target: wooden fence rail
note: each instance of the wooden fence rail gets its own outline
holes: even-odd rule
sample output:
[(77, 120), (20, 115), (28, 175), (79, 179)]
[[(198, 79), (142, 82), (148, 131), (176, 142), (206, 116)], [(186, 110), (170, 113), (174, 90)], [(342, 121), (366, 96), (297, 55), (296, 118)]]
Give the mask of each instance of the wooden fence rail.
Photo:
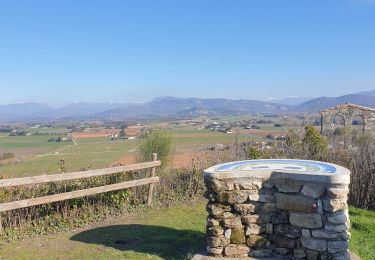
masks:
[[(112, 191), (149, 184), (149, 190), (147, 204), (151, 206), (153, 191), (153, 184), (159, 182), (159, 177), (155, 176), (156, 167), (160, 166), (161, 162), (157, 160), (157, 154), (153, 153), (153, 161), (142, 163), (103, 169), (93, 170), (82, 172), (73, 172), (64, 174), (44, 175), (29, 177), (8, 179), (0, 180), (0, 188), (25, 185), (29, 185), (78, 179), (94, 177), (129, 171), (136, 171), (144, 169), (151, 169), (150, 173), (151, 177), (102, 186), (80, 190), (46, 196), (10, 202), (0, 204), (0, 212), (33, 206), (70, 199), (106, 192)], [(0, 230), (1, 228), (1, 218), (0, 220)]]

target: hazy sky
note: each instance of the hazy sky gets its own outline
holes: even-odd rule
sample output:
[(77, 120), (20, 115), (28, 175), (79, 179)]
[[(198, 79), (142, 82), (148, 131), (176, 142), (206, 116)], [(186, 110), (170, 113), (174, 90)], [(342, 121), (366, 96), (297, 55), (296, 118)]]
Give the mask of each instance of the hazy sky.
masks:
[(45, 102), (54, 105), (75, 101), (95, 101), (138, 102), (148, 100), (156, 96), (201, 97), (217, 97), (255, 99), (265, 99), (269, 97), (338, 95), (365, 90), (375, 89), (375, 0), (276, 0), (272, 1), (266, 0), (178, 0), (164, 1), (160, 0), (108, 1), (57, 0), (35, 1), (1, 0), (0, 8), (0, 104), (24, 101)]

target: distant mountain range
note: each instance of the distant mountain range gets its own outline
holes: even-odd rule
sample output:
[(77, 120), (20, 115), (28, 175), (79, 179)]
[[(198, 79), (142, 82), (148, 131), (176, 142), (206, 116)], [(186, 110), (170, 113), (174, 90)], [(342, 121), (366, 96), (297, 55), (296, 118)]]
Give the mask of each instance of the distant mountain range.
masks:
[(277, 113), (290, 110), (294, 107), (291, 106), (268, 102), (255, 100), (210, 99), (196, 98), (158, 97), (149, 102), (136, 104), (118, 103), (75, 103), (69, 104), (61, 108), (52, 108), (44, 104), (34, 103), (25, 103), (5, 105), (0, 105), (0, 120), (4, 121), (11, 120), (36, 120), (65, 118), (88, 119), (115, 119), (137, 118), (170, 117), (190, 117), (204, 115), (216, 116), (219, 115), (236, 115), (256, 113)]
[(344, 103), (351, 103), (359, 105), (368, 107), (375, 108), (375, 90), (373, 91), (362, 92), (354, 94), (350, 94), (337, 97), (321, 97), (310, 100), (299, 105), (294, 108), (294, 111), (303, 112), (314, 112), (318, 111)]
[(108, 118), (115, 119), (127, 117), (129, 118), (140, 117), (189, 117), (205, 115), (215, 116), (220, 115), (235, 115), (257, 113), (277, 113), (281, 111), (289, 111), (292, 107), (290, 106), (255, 100), (241, 100), (219, 99), (186, 98), (166, 97), (158, 97), (149, 102), (141, 104), (134, 104), (107, 110), (92, 116), (98, 118)]
[(262, 113), (268, 113), (272, 114), (294, 112), (312, 112), (317, 111), (347, 102), (369, 107), (375, 107), (375, 90), (363, 92), (336, 97), (322, 97), (311, 99), (307, 101), (303, 98), (292, 97), (281, 100), (264, 101), (254, 100), (242, 100), (218, 99), (162, 97), (156, 98), (148, 102), (142, 103), (72, 103), (60, 108), (52, 108), (47, 105), (38, 103), (24, 103), (4, 105), (0, 105), (0, 121), (6, 121), (29, 120), (50, 120), (62, 118), (87, 119), (110, 119), (117, 120), (121, 119), (140, 118), (188, 117), (201, 116), (240, 115)]
[(302, 97), (290, 96), (292, 97), (288, 97), (281, 99), (274, 99), (266, 100), (273, 103), (284, 104), (284, 105), (297, 106), (303, 103), (312, 99), (312, 97)]

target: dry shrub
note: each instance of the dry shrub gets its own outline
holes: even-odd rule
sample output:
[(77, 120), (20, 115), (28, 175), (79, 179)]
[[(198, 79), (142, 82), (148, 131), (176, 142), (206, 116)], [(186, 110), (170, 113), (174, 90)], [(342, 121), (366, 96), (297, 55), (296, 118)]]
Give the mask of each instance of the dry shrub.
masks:
[(349, 203), (358, 207), (366, 209), (375, 209), (375, 144), (373, 140), (369, 142), (360, 142), (358, 146), (351, 150), (351, 167), (348, 168), (351, 170), (351, 181), (350, 188)]
[[(349, 203), (354, 206), (366, 209), (375, 209), (375, 141), (370, 135), (354, 133), (350, 135), (346, 131), (344, 139), (339, 140), (337, 136), (322, 137), (316, 131), (311, 128), (306, 128), (305, 134), (301, 135), (295, 132), (290, 132), (285, 141), (281, 142), (267, 150), (266, 158), (283, 158), (298, 159), (317, 160), (334, 163), (348, 168), (351, 172), (351, 180), (349, 198)], [(263, 154), (260, 152), (254, 152), (254, 147), (251, 154)]]

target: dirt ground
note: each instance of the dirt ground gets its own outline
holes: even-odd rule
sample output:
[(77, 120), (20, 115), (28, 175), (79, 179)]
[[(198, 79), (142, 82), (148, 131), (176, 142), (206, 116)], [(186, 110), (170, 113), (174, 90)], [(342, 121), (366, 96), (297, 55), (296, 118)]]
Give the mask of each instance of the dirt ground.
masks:
[(226, 135), (226, 134), (218, 132), (197, 132), (193, 133), (175, 133), (172, 135), (176, 138), (202, 138), (214, 136), (219, 136)]
[(16, 158), (17, 157), (22, 157), (32, 155), (36, 155), (45, 153), (49, 151), (49, 149), (44, 147), (31, 147), (27, 148), (23, 147), (24, 148), (0, 148), (0, 154), (2, 154), (5, 152), (10, 152), (14, 154)]
[[(91, 138), (105, 137), (106, 135), (117, 134), (122, 130), (120, 129), (107, 129), (103, 130), (97, 131), (91, 133), (81, 132), (76, 132), (72, 133), (72, 136), (74, 139)], [(139, 136), (141, 131), (142, 126), (129, 126), (125, 131), (126, 135), (131, 136)]]
[[(191, 153), (175, 154), (172, 160), (172, 167), (176, 169), (191, 168), (195, 165), (200, 165), (205, 166), (210, 159), (212, 159), (212, 157), (217, 156), (213, 153), (209, 152), (193, 152)], [(116, 166), (125, 165), (129, 164), (133, 164), (137, 162), (136, 156), (134, 155), (127, 155), (125, 156), (119, 160), (116, 161), (111, 165)]]
[(287, 133), (283, 130), (277, 131), (269, 131), (257, 129), (250, 129), (236, 128), (239, 134), (250, 134), (262, 137), (266, 137), (268, 135), (272, 135), (277, 136), (284, 135)]

